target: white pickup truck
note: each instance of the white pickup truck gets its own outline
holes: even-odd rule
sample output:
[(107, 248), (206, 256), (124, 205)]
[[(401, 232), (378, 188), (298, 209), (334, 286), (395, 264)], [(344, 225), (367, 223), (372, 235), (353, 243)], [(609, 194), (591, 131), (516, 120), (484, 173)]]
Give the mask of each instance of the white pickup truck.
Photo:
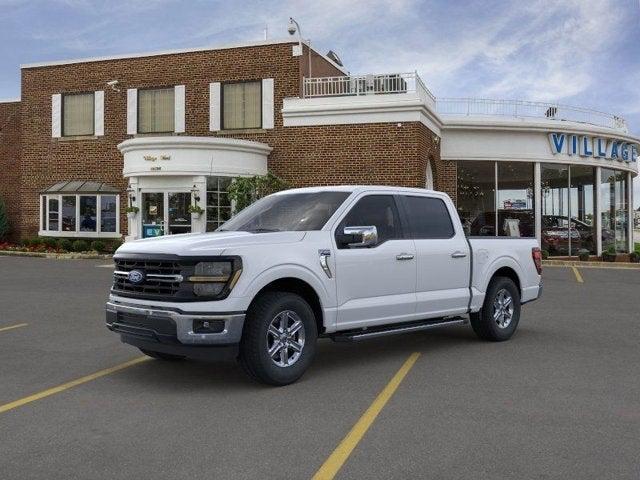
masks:
[(106, 309), (106, 326), (151, 357), (165, 359), (236, 357), (249, 375), (265, 384), (286, 385), (299, 379), (313, 360), (318, 338), (327, 337), (337, 341), (351, 341), (466, 323), (468, 318), (478, 337), (495, 341), (509, 340), (518, 326), (521, 305), (541, 296), (541, 254), (535, 239), (489, 237), (467, 238), (453, 204), (447, 194), (419, 189), (371, 186), (342, 186), (296, 189), (269, 195), (240, 212), (215, 232), (169, 236), (125, 243), (115, 254), (114, 282)]

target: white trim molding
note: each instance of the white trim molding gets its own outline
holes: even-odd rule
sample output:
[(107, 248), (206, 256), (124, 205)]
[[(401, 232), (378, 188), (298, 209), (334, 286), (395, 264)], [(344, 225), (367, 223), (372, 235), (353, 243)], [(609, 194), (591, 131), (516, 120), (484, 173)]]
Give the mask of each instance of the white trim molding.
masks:
[(185, 133), (185, 127), (185, 85), (176, 85), (174, 88), (174, 133)]
[(274, 114), (275, 110), (274, 101), (275, 101), (274, 94), (274, 78), (267, 78), (262, 80), (262, 129), (274, 129)]
[(104, 136), (104, 91), (94, 91), (94, 136)]
[(267, 173), (267, 159), (272, 149), (269, 145), (259, 142), (222, 137), (166, 136), (168, 137), (140, 137), (124, 141), (117, 146), (124, 157), (123, 176), (128, 177), (149, 176), (228, 175), (263, 175)]
[(51, 97), (51, 128), (53, 138), (60, 138), (62, 135), (62, 94), (53, 94)]
[(137, 89), (133, 88), (127, 90), (127, 135), (134, 135), (138, 133), (137, 130)]
[(210, 124), (209, 129), (211, 131), (221, 131), (221, 82), (214, 82), (209, 84), (209, 120)]

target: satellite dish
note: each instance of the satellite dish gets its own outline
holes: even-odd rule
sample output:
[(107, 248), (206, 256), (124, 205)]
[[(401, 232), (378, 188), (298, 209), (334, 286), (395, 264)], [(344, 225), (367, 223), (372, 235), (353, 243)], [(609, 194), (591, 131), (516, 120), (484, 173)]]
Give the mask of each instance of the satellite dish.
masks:
[(326, 55), (326, 56), (338, 65), (342, 67), (344, 65), (343, 64), (339, 56), (332, 50), (330, 50)]

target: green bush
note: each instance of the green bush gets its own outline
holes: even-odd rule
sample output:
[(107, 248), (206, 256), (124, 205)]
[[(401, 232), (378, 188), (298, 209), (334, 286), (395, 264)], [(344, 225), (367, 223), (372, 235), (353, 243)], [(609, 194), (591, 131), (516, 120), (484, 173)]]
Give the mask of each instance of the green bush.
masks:
[(548, 259), (549, 255), (549, 252), (547, 250), (543, 250), (541, 251), (542, 259)]
[(73, 251), (78, 252), (84, 252), (88, 250), (89, 249), (89, 245), (87, 241), (83, 240), (75, 240), (72, 245)]
[(103, 252), (105, 249), (105, 244), (103, 241), (99, 240), (94, 240), (96, 241), (91, 242), (91, 250), (93, 250), (99, 252)]
[(57, 248), (58, 246), (58, 241), (54, 238), (49, 237), (46, 237), (42, 238), (40, 243), (44, 245), (49, 248)]
[(3, 200), (0, 197), (0, 241), (5, 240), (9, 233), (10, 227), (6, 210), (6, 206)]
[(119, 239), (117, 239), (112, 241), (111, 241), (108, 246), (107, 249), (108, 252), (113, 253), (121, 246), (123, 242)]
[(42, 238), (38, 237), (35, 237), (29, 240), (30, 246), (36, 247), (42, 245), (43, 243)]
[(71, 240), (64, 238), (59, 240), (58, 244), (59, 248), (68, 252), (72, 251), (73, 247)]
[(20, 243), (23, 247), (27, 247), (31, 246), (32, 243), (30, 238), (25, 238), (21, 240)]

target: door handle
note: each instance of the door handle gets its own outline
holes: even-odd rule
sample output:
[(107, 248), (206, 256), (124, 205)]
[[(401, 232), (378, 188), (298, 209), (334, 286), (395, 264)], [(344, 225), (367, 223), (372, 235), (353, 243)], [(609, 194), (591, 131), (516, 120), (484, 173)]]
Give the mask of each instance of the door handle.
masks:
[(452, 258), (463, 258), (467, 256), (467, 253), (460, 251), (455, 251), (457, 252), (453, 252), (451, 255)]
[(414, 256), (413, 254), (401, 253), (396, 256), (396, 259), (400, 261), (405, 260), (411, 260), (415, 257)]

